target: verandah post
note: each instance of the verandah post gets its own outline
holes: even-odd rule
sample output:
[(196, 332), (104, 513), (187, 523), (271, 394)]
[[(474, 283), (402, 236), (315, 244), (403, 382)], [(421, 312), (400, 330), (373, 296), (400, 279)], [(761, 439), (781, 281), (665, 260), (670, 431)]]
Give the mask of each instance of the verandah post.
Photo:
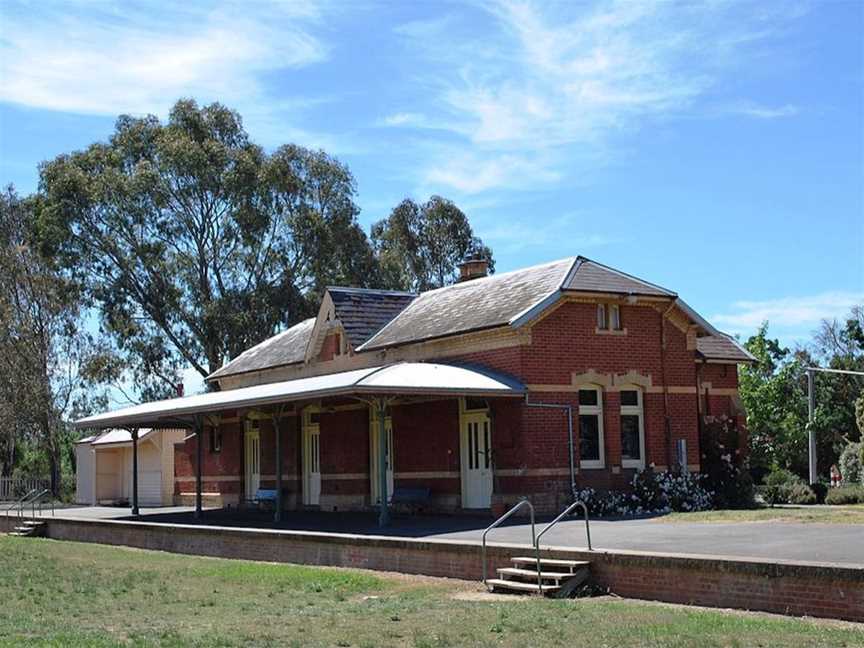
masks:
[(132, 515), (135, 516), (139, 515), (138, 490), (138, 428), (131, 428), (132, 450)]
[(283, 484), (282, 437), (282, 428), (281, 424), (282, 412), (282, 408), (280, 408), (277, 414), (273, 417), (273, 421), (275, 437), (276, 461), (276, 507), (274, 519), (277, 522), (281, 521), (282, 516), (283, 494)]
[(377, 407), (378, 429), (379, 440), (378, 447), (379, 489), (378, 489), (380, 501), (379, 506), (379, 527), (384, 527), (389, 525), (388, 493), (387, 492), (387, 445), (386, 424), (385, 420), (386, 414), (386, 404), (384, 399), (377, 399), (375, 403)]
[(194, 519), (200, 519), (202, 512), (202, 481), (203, 445), (204, 441), (203, 436), (203, 421), (201, 415), (195, 415), (195, 422), (196, 446), (196, 484), (195, 507)]

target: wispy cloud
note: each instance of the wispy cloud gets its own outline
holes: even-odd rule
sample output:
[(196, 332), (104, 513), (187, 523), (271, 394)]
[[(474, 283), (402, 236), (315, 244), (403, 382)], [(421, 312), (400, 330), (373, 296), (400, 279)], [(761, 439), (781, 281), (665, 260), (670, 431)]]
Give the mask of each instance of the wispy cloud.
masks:
[[(322, 18), (322, 9), (315, 3), (255, 3), (253, 12), (240, 2), (155, 4), (147, 2), (98, 3), (18, 3), (11, 1), (2, 3), (2, 31), (0, 35), (0, 101), (28, 107), (82, 114), (105, 115), (153, 113), (164, 117), (175, 100), (186, 95), (205, 101), (220, 101), (238, 110), (263, 132), (281, 122), (281, 130), (291, 130), (291, 116), (304, 112), (320, 98), (273, 96), (267, 78), (275, 72), (297, 69), (326, 61), (331, 50), (316, 34)], [(298, 131), (301, 136), (316, 141), (315, 135)]]
[[(752, 7), (731, 2), (692, 4), (639, 2), (606, 2), (590, 7), (575, 3), (555, 4), (502, 0), (479, 5), (495, 21), (491, 33), (479, 40), (460, 30), (459, 20), (452, 16), (403, 26), (397, 31), (413, 54), (437, 64), (437, 73), (426, 74), (420, 82), (435, 95), (430, 104), (439, 108), (419, 121), (411, 111), (398, 112), (383, 120), (387, 126), (406, 128), (447, 128), (456, 140), (427, 158), (418, 176), (433, 189), (442, 186), (466, 193), (508, 188), (527, 176), (547, 182), (559, 181), (573, 164), (572, 149), (605, 151), (619, 133), (643, 127), (653, 119), (663, 119), (691, 112), (741, 59), (741, 49), (770, 37), (777, 22), (770, 8), (752, 12)], [(766, 118), (789, 114), (795, 107), (766, 108), (755, 105), (739, 106), (743, 115)], [(468, 160), (468, 169), (459, 169), (462, 160)]]
[(814, 295), (789, 297), (759, 301), (739, 301), (732, 304), (728, 312), (716, 314), (711, 318), (711, 322), (736, 334), (750, 334), (766, 320), (775, 335), (779, 333), (785, 337), (804, 336), (817, 327), (822, 319), (840, 318), (846, 315), (855, 304), (864, 304), (864, 292), (832, 291)]
[(607, 246), (620, 241), (604, 234), (589, 231), (594, 222), (587, 214), (574, 212), (536, 222), (527, 222), (523, 220), (509, 221), (498, 220), (490, 227), (485, 227), (482, 233), (485, 241), (491, 244), (496, 251), (505, 253), (523, 250), (529, 247), (538, 247), (547, 250), (563, 246), (572, 251), (583, 253), (587, 250)]
[(725, 112), (760, 119), (774, 119), (790, 117), (800, 114), (800, 110), (798, 106), (791, 104), (787, 104), (773, 107), (760, 105), (752, 103), (739, 103), (728, 108)]

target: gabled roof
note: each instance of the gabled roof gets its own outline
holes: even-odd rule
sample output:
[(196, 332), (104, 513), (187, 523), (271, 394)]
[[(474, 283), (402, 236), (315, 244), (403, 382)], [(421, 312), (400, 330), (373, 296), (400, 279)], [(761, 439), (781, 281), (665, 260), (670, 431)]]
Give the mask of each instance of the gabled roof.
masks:
[(676, 293), (592, 260), (579, 256), (572, 270), (562, 286), (563, 290), (657, 296), (670, 297), (677, 297)]
[(722, 333), (718, 335), (713, 335), (697, 338), (696, 344), (698, 353), (705, 359), (710, 362), (711, 360), (723, 362), (755, 362), (756, 358), (748, 351), (744, 348), (732, 337)]
[(332, 299), (336, 317), (341, 323), (351, 347), (355, 350), (368, 340), (399, 314), (418, 296), (413, 293), (370, 289), (362, 289), (342, 287), (328, 287), (327, 291)]
[(515, 271), (472, 280), (421, 293), (394, 319), (358, 349), (362, 351), (403, 344), (506, 325), (515, 317), (552, 293), (557, 292), (574, 262), (573, 257)]
[(208, 376), (207, 380), (269, 368), (298, 363), (304, 360), (306, 348), (315, 322), (315, 318), (309, 318), (245, 351), (230, 362)]

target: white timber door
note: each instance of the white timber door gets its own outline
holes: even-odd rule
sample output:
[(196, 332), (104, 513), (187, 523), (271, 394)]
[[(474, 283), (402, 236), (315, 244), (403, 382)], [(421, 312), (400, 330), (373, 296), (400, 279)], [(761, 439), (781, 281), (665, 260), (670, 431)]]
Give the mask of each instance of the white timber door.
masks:
[(468, 509), (490, 509), (493, 489), (493, 474), (491, 450), (491, 422), (487, 412), (463, 412), (460, 418), (461, 424), (462, 507)]
[(321, 483), (320, 462), (320, 435), (319, 412), (305, 412), (304, 416), (303, 435), (303, 503), (308, 506), (318, 506), (320, 502)]
[[(380, 480), (379, 473), (379, 447), (380, 431), (379, 420), (374, 410), (370, 417), (370, 467), (371, 501), (375, 504), (380, 504), (379, 485)], [(388, 502), (392, 499), (394, 488), (393, 465), (393, 430), (391, 417), (385, 417), (385, 424), (386, 441), (387, 495)]]
[(250, 423), (247, 428), (245, 439), (245, 499), (252, 500), (255, 498), (260, 486), (261, 477), (260, 472), (260, 433), (258, 429), (252, 428)]

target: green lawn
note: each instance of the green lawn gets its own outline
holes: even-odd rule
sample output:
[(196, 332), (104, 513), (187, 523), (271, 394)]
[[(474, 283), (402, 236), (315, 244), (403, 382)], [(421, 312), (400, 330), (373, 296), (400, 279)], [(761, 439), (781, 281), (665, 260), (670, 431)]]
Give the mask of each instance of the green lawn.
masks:
[(762, 508), (750, 510), (722, 510), (687, 513), (674, 513), (658, 518), (659, 522), (760, 522), (769, 521), (844, 524), (864, 524), (864, 504), (838, 506), (806, 506), (794, 507)]
[(0, 545), (0, 645), (85, 646), (245, 646), (256, 645), (319, 646), (565, 646), (569, 647), (758, 646), (864, 646), (864, 628), (845, 623), (780, 618), (603, 598), (571, 600), (489, 597), (474, 583), (371, 573), (360, 571), (209, 559), (97, 545), (1, 536)]

